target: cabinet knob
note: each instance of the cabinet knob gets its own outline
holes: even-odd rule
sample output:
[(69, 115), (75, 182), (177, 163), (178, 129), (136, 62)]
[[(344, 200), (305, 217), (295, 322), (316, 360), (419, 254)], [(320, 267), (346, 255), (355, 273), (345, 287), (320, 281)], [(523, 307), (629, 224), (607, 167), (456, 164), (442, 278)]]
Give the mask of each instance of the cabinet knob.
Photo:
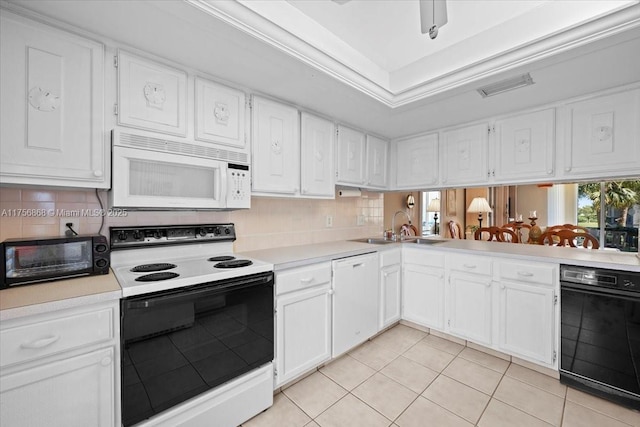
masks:
[(97, 177), (102, 177), (103, 175), (103, 171), (101, 170), (94, 170), (93, 173), (94, 176)]
[(503, 284), (501, 284), (500, 287), (501, 289), (505, 289), (507, 287)]
[(106, 367), (107, 366), (111, 365), (112, 361), (112, 358), (110, 357), (105, 357), (100, 361), (101, 365)]
[(547, 174), (551, 175), (553, 173), (553, 169), (549, 169), (548, 171), (547, 169)]
[(567, 172), (571, 171), (572, 168), (570, 166), (566, 166), (568, 167), (565, 167), (565, 171)]
[(328, 290), (327, 293), (328, 295), (332, 295), (334, 294), (334, 290), (332, 289)]
[(485, 283), (485, 287), (489, 288), (491, 286), (492, 282), (490, 281), (489, 281)]

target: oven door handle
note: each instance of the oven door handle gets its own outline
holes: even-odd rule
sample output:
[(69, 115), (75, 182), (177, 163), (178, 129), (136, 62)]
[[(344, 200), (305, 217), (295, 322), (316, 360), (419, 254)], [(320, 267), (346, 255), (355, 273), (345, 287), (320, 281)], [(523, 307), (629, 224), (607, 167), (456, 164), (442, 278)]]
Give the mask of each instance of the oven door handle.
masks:
[(143, 309), (168, 304), (174, 304), (183, 300), (188, 299), (193, 300), (194, 297), (202, 296), (204, 294), (213, 295), (225, 292), (231, 290), (235, 291), (257, 286), (260, 286), (269, 284), (273, 287), (272, 274), (257, 278), (250, 278), (239, 280), (234, 280), (218, 284), (202, 285), (198, 285), (197, 288), (182, 288), (173, 291), (169, 294), (160, 295), (146, 298), (129, 300), (124, 301), (126, 309)]

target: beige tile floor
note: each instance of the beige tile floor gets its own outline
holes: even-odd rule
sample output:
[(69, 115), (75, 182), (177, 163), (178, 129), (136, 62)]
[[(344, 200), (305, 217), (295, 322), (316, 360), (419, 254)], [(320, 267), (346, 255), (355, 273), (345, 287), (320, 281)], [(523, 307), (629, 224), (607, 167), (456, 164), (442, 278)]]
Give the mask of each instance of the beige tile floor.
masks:
[(640, 413), (564, 386), (557, 380), (521, 366), (465, 346), (426, 333), (404, 325), (398, 325), (357, 348), (275, 395), (273, 406), (245, 423), (243, 427), (299, 427), (306, 426), (365, 427), (388, 426), (401, 427), (446, 426), (517, 427), (537, 426), (594, 427), (640, 426)]

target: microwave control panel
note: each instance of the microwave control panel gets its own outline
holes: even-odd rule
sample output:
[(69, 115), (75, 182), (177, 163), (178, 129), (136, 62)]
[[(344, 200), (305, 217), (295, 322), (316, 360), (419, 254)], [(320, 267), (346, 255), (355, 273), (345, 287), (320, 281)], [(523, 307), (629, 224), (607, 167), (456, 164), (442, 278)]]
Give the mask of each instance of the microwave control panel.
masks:
[(251, 202), (251, 178), (249, 166), (245, 165), (228, 164), (227, 173), (227, 202), (226, 207), (231, 209), (238, 208), (250, 208)]

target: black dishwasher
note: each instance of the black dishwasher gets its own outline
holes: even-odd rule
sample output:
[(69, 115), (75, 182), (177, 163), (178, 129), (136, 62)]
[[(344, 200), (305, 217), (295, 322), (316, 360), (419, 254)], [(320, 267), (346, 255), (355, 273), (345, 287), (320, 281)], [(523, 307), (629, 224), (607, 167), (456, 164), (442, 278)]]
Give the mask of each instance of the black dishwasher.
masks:
[(640, 272), (619, 271), (604, 269), (561, 265), (561, 343), (560, 382), (636, 409), (640, 409)]

